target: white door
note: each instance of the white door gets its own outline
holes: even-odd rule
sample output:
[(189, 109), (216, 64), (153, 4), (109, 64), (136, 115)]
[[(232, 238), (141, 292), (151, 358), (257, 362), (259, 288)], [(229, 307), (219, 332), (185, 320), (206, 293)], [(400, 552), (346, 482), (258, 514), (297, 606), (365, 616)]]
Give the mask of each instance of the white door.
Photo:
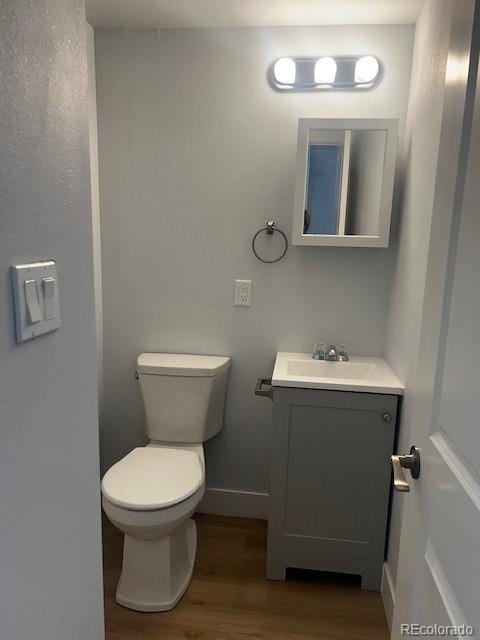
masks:
[[(420, 448), (421, 472), (417, 481), (404, 469), (411, 490), (407, 496), (402, 531), (392, 639), (414, 637), (422, 633), (438, 638), (444, 637), (446, 631), (433, 625), (473, 626), (477, 638), (480, 634), (480, 90), (478, 86), (477, 67), (479, 33), (476, 19), (472, 38), (474, 2), (461, 1), (455, 7), (446, 77), (446, 98), (439, 154), (420, 352), (411, 444)], [(452, 637), (469, 637), (468, 627)], [(431, 628), (406, 627), (407, 624), (426, 625)]]

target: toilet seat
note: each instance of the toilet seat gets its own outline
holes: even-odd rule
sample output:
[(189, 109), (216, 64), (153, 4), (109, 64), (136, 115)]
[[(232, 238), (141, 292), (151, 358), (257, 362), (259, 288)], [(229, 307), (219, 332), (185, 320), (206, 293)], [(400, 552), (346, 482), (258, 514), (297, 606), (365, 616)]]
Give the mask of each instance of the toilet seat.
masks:
[(198, 455), (192, 451), (167, 447), (140, 447), (133, 450), (108, 470), (102, 481), (102, 493), (113, 505), (135, 511), (149, 511), (163, 509), (187, 499), (201, 487), (204, 479), (204, 472)]

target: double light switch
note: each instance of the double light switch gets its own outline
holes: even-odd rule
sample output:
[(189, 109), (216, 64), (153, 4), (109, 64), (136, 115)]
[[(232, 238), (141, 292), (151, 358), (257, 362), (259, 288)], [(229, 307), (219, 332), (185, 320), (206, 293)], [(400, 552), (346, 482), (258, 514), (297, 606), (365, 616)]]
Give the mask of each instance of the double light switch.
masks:
[(44, 261), (12, 266), (11, 270), (15, 311), (15, 325), (17, 342), (22, 342), (54, 330), (60, 326), (59, 298), (56, 267), (55, 260)]

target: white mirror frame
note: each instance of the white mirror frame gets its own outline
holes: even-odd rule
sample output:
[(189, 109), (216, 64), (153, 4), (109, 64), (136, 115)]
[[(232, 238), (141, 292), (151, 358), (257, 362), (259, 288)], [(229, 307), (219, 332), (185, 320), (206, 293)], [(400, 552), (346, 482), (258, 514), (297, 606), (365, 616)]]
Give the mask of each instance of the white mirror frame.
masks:
[[(292, 245), (319, 246), (370, 247), (383, 248), (388, 247), (389, 239), (392, 204), (398, 136), (398, 119), (361, 118), (357, 119), (343, 118), (338, 119), (318, 118), (300, 118), (298, 129), (297, 160), (292, 237)], [(307, 188), (308, 166), (308, 152), (309, 138), (312, 132), (327, 130), (347, 131), (370, 130), (386, 130), (386, 137), (382, 184), (379, 215), (379, 234), (374, 236), (348, 236), (320, 234), (303, 234), (305, 202)]]

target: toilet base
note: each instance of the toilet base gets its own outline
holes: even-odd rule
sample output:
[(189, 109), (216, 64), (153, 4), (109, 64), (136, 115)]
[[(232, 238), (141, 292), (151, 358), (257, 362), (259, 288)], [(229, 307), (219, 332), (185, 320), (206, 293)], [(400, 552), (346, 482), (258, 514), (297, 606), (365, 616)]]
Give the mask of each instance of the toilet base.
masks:
[(197, 545), (196, 523), (190, 518), (167, 536), (158, 540), (141, 540), (124, 535), (124, 544), (122, 571), (116, 590), (116, 600), (120, 605), (137, 611), (150, 612), (167, 611), (175, 606), (188, 588), (192, 577)]

